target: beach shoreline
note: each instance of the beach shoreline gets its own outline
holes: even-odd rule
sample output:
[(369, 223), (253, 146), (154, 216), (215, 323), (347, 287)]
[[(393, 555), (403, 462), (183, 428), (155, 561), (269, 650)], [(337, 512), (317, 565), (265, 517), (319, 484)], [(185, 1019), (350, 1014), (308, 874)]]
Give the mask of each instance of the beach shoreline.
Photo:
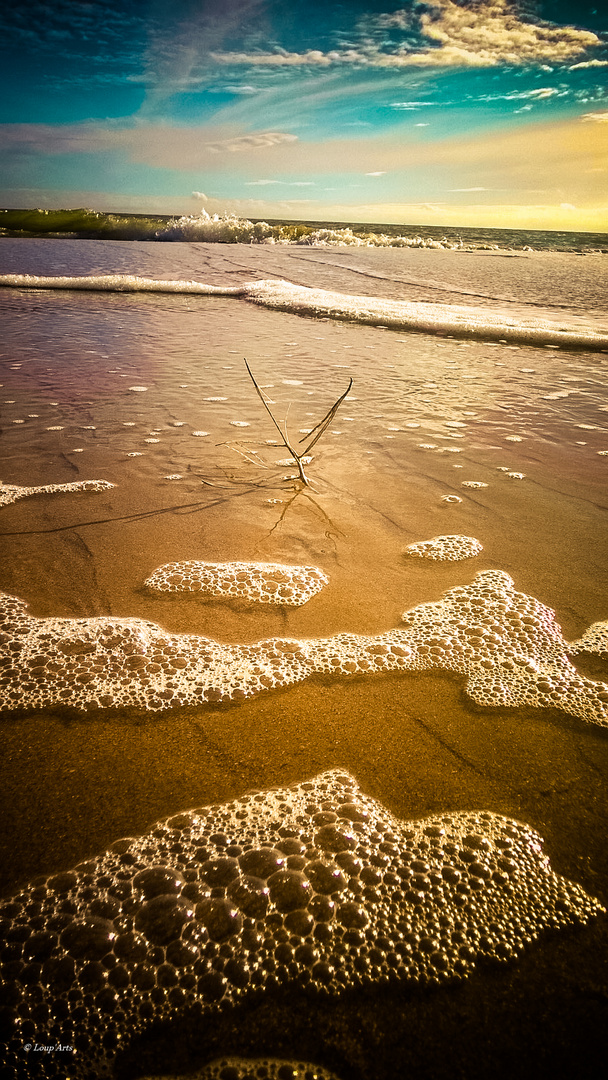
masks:
[[(608, 429), (603, 401), (604, 355), (402, 333), (271, 310), (217, 296), (196, 307), (189, 296), (1, 292), (7, 331), (2, 359), (3, 483), (26, 487), (99, 479), (116, 487), (30, 496), (0, 508), (1, 590), (28, 603), (30, 615), (42, 619), (148, 619), (172, 634), (201, 634), (223, 644), (387, 633), (417, 604), (436, 605), (449, 589), (468, 586), (479, 571), (501, 570), (511, 575), (517, 589), (554, 609), (567, 642), (607, 615), (600, 586), (605, 565), (605, 476)], [(166, 815), (308, 780), (330, 768), (348, 769), (365, 792), (402, 820), (465, 810), (492, 811), (523, 821), (543, 835), (552, 868), (607, 903), (608, 869), (604, 848), (608, 746), (605, 730), (554, 708), (476, 706), (465, 693), (463, 676), (428, 672), (346, 677), (318, 674), (296, 686), (271, 689), (238, 704), (189, 706), (158, 714), (125, 707), (81, 712), (61, 707), (3, 713), (0, 737), (5, 766), (2, 892), (6, 897), (38, 875), (54, 875), (102, 852), (121, 836), (137, 836)], [(314, 1061), (322, 1031), (322, 1061), (344, 1080), (386, 1080), (409, 1070), (430, 1078), (524, 1075), (520, 1047), (525, 1040), (530, 1074), (565, 1064), (590, 1078), (606, 1021), (606, 924), (602, 917), (592, 926), (547, 935), (514, 963), (475, 971), (463, 984), (432, 991), (349, 991), (334, 1000), (268, 997), (199, 1027), (159, 1027), (129, 1051), (116, 1076), (135, 1077), (151, 1069), (179, 1072), (222, 1053), (289, 1054)], [(355, 295), (420, 299), (446, 304), (479, 292), (477, 303), (562, 312), (588, 326), (597, 316), (601, 257), (537, 253), (508, 258), (496, 253), (251, 248), (241, 245), (1, 240), (0, 265), (3, 273), (142, 273), (169, 278), (199, 277), (217, 284), (259, 275)], [(317, 565), (330, 580), (306, 605), (285, 609), (150, 594), (143, 583), (159, 566), (188, 559)], [(356, 383), (309, 466), (313, 490), (299, 492), (285, 458), (244, 370), (244, 355), (294, 432), (313, 427), (353, 374)], [(459, 563), (406, 558), (407, 546), (445, 533), (475, 537), (484, 551)], [(580, 654), (580, 675), (608, 683), (605, 654)]]

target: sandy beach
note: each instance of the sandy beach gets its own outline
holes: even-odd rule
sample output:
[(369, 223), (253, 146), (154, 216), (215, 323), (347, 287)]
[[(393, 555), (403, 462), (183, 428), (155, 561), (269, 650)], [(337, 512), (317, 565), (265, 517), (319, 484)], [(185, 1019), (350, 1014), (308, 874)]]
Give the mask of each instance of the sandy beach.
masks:
[[(516, 590), (552, 609), (566, 644), (606, 617), (606, 353), (395, 331), (344, 320), (267, 309), (236, 298), (2, 289), (2, 481), (20, 488), (103, 479), (113, 488), (26, 496), (0, 507), (0, 590), (25, 602), (33, 619), (146, 619), (172, 635), (200, 635), (228, 648), (279, 638), (307, 642), (341, 634), (379, 636), (401, 627), (403, 615), (494, 569), (510, 574)], [(13, 707), (2, 682), (3, 832), (0, 843), (3, 896), (9, 897), (38, 877), (64, 872), (175, 813), (305, 781), (333, 767), (349, 771), (363, 791), (401, 820), (475, 809), (513, 817), (541, 833), (552, 869), (606, 904), (606, 728), (560, 708), (559, 692), (534, 706), (481, 705), (470, 698), (464, 674), (437, 669), (368, 674), (320, 674), (217, 705), (206, 699), (157, 712), (129, 705)], [(544, 933), (513, 963), (481, 962), (465, 980), (429, 989), (377, 984), (316, 998), (289, 987), (204, 1014), (195, 1028), (170, 1009), (119, 1055), (116, 1076), (177, 1075), (224, 1054), (295, 1056), (333, 1068), (342, 1080), (387, 1080), (394, 1077), (591, 1076), (606, 1037), (606, 917), (587, 925)], [(261, 246), (2, 239), (0, 274), (140, 274), (224, 285), (271, 278), (350, 295), (464, 306), (604, 333), (605, 256), (556, 253), (313, 249)], [(329, 583), (300, 608), (151, 592), (143, 584), (158, 567), (184, 559), (226, 563), (242, 560), (319, 567)], [(315, 425), (353, 377), (353, 389), (313, 452), (309, 488), (302, 488), (246, 373), (244, 356), (295, 439)], [(483, 551), (460, 562), (410, 558), (407, 546), (445, 534), (477, 538)], [(606, 652), (587, 649), (569, 657), (581, 677), (607, 684)]]

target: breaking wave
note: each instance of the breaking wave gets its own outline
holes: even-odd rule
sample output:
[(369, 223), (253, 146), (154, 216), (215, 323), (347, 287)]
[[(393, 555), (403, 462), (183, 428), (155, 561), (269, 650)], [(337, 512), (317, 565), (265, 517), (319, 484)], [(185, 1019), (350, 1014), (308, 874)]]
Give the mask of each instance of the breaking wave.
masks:
[(387, 247), (434, 248), (448, 250), (547, 250), (608, 253), (608, 239), (605, 234), (511, 229), (480, 229), (447, 227), (328, 222), (253, 221), (228, 213), (210, 215), (204, 210), (195, 215), (176, 216), (107, 213), (81, 208), (77, 209), (56, 209), (0, 210), (0, 236), (17, 236), (121, 240), (304, 245), (312, 246)]
[(192, 280), (159, 280), (132, 275), (113, 274), (100, 276), (55, 277), (10, 274), (0, 276), (0, 287), (65, 290), (169, 293), (208, 296), (236, 297), (267, 307), (295, 314), (349, 321), (391, 329), (531, 345), (602, 350), (608, 349), (608, 333), (531, 317), (516, 318), (498, 309), (404, 301), (364, 296), (355, 296), (295, 285), (287, 281), (271, 279), (247, 282), (237, 286), (219, 286)]

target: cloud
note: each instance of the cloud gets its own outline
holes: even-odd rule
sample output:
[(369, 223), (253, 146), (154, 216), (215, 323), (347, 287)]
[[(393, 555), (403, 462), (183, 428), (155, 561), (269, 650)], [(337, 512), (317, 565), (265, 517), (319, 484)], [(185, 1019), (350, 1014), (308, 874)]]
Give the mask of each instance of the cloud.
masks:
[(314, 181), (284, 181), (273, 179), (262, 179), (258, 180), (245, 182), (245, 186), (259, 186), (278, 185), (299, 187), (310, 186), (315, 186)]
[[(538, 19), (529, 22), (520, 17), (512, 0), (481, 0), (466, 7), (451, 0), (431, 0), (427, 3), (414, 2), (411, 9), (386, 14), (368, 15), (361, 19), (350, 35), (355, 39), (347, 48), (325, 51), (314, 49), (298, 52), (277, 48), (273, 51), (251, 50), (229, 52), (213, 51), (209, 57), (221, 65), (277, 68), (298, 67), (327, 67), (341, 65), (395, 69), (410, 67), (487, 67), (505, 64), (520, 66), (527, 64), (565, 63), (601, 44), (597, 34), (572, 26), (560, 26)], [(400, 30), (405, 40), (395, 42)], [(417, 36), (417, 46), (411, 43)]]
[[(285, 67), (316, 66), (327, 67), (336, 62), (344, 62), (344, 54), (337, 52), (324, 53), (319, 50), (309, 50), (304, 53), (289, 52), (282, 49), (272, 53), (251, 52), (212, 53), (210, 58), (217, 63), (235, 66), (243, 66)], [(363, 62), (363, 57), (357, 53), (357, 59)], [(354, 52), (351, 57), (351, 63), (355, 58)]]
[(141, 110), (141, 115), (149, 115), (175, 94), (206, 84), (209, 80), (209, 56), (214, 49), (221, 48), (225, 40), (230, 40), (235, 34), (249, 31), (265, 8), (264, 0), (193, 0), (173, 0), (168, 14), (165, 0), (152, 0), (148, 24), (148, 45), (143, 64), (143, 80), (148, 86), (147, 98)]
[(386, 175), (386, 170), (382, 171), (378, 171), (368, 172), (364, 174), (364, 175), (372, 177), (377, 177)]
[(598, 111), (584, 114), (579, 118), (583, 121), (588, 122), (604, 123), (608, 122), (608, 111)]
[(570, 66), (568, 70), (573, 70), (591, 68), (604, 67), (608, 66), (608, 60), (604, 60), (592, 59), (592, 60), (581, 62)]
[(469, 7), (463, 7), (450, 0), (434, 0), (430, 12), (421, 14), (422, 33), (441, 48), (446, 63), (450, 57), (457, 63), (460, 54), (464, 63), (473, 66), (482, 65), (536, 63), (549, 60), (563, 62), (601, 43), (600, 39), (592, 32), (568, 26), (555, 26), (543, 21), (523, 22), (510, 0), (486, 0)]
[(282, 132), (260, 132), (237, 136), (228, 135), (219, 128), (176, 127), (169, 124), (141, 123), (127, 127), (111, 121), (103, 124), (95, 123), (66, 125), (26, 124), (0, 124), (0, 143), (5, 154), (31, 155), (116, 154), (135, 162), (167, 169), (185, 171), (224, 167), (227, 155), (263, 155), (265, 151), (279, 152), (282, 146), (289, 146), (298, 142), (297, 136)]
[(457, 188), (447, 189), (447, 191), (451, 193), (462, 192), (480, 192), (490, 190), (485, 187), (468, 187), (466, 188)]
[(208, 196), (202, 192), (196, 191), (192, 191), (192, 198), (203, 201), (208, 201)]
[(237, 152), (270, 147), (285, 143), (297, 141), (297, 136), (292, 134), (276, 132), (260, 132), (206, 143), (206, 148), (210, 153), (231, 152)]
[(219, 86), (207, 88), (208, 92), (220, 94), (229, 93), (236, 95), (245, 95), (258, 94), (261, 89), (247, 84), (228, 84)]
[(414, 110), (421, 107), (433, 105), (435, 103), (428, 101), (412, 101), (408, 102), (394, 102), (390, 104), (391, 108), (399, 110)]

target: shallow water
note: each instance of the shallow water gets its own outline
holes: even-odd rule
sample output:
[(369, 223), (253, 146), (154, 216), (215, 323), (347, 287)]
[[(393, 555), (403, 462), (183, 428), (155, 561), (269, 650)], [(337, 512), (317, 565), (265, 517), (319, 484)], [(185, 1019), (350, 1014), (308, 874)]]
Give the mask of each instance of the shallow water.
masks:
[[(339, 633), (382, 634), (400, 625), (403, 612), (470, 581), (478, 571), (501, 569), (512, 576), (516, 588), (555, 610), (566, 641), (575, 641), (593, 622), (606, 619), (606, 475), (608, 451), (604, 353), (507, 345), (401, 332), (260, 308), (233, 298), (2, 290), (2, 481), (23, 486), (107, 480), (114, 489), (27, 497), (0, 509), (1, 590), (26, 600), (34, 617), (138, 616), (175, 633), (200, 634), (229, 645), (271, 638), (326, 638)], [(463, 694), (463, 677), (393, 673), (360, 680), (326, 675), (228, 707), (194, 706), (161, 716), (125, 708), (80, 715), (61, 708), (4, 716), (1, 732), (7, 767), (3, 886), (8, 893), (38, 873), (62, 871), (164, 815), (280, 784), (298, 782), (332, 766), (348, 767), (364, 790), (401, 817), (453, 810), (486, 809), (523, 819), (546, 837), (553, 867), (605, 901), (608, 871), (600, 838), (605, 833), (607, 745), (604, 733), (558, 710), (477, 707)], [(112, 272), (233, 284), (270, 276), (346, 294), (476, 305), (599, 327), (606, 274), (601, 256), (374, 250), (305, 250), (195, 244), (166, 245), (47, 240), (1, 241), (0, 272), (71, 275)], [(329, 584), (302, 607), (250, 606), (151, 593), (143, 583), (161, 565), (184, 560), (281, 562), (316, 566), (329, 577)], [(317, 423), (353, 376), (354, 388), (313, 453), (310, 488), (302, 490), (282, 461), (287, 455), (247, 376), (244, 355), (294, 437)], [(458, 563), (406, 558), (407, 546), (446, 533), (477, 538), (481, 554)], [(603, 654), (582, 653), (571, 658), (583, 676), (608, 681)]]

